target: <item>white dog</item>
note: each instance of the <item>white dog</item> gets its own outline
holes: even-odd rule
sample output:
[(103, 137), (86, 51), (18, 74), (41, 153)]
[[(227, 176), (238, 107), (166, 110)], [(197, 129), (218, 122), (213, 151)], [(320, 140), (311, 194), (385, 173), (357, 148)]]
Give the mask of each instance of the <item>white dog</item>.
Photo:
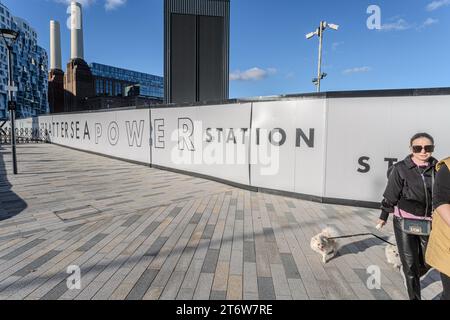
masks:
[(385, 253), (387, 260), (388, 263), (394, 266), (394, 268), (399, 270), (402, 268), (402, 264), (398, 250), (397, 246), (389, 245), (385, 248)]
[(315, 236), (311, 240), (311, 249), (323, 256), (322, 257), (323, 264), (325, 264), (331, 259), (337, 255), (338, 251), (338, 243), (335, 239), (329, 239), (338, 235), (337, 231), (330, 227), (326, 227), (322, 232)]
[(399, 252), (397, 247), (392, 245), (388, 245), (385, 249), (385, 252), (387, 260), (389, 264), (393, 265), (394, 268), (399, 271), (403, 279), (404, 284), (405, 288), (407, 288), (405, 275), (403, 269), (402, 263), (400, 257)]

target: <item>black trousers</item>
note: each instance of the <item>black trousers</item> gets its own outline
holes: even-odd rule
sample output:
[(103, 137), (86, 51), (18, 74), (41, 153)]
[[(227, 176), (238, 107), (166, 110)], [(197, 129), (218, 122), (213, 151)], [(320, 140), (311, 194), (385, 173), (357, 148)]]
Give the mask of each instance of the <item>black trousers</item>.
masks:
[(403, 267), (409, 298), (411, 300), (421, 300), (421, 289), (420, 278), (428, 272), (430, 268), (425, 262), (425, 255), (429, 237), (427, 236), (417, 236), (404, 233), (401, 228), (400, 218), (394, 217), (394, 230), (399, 252), (400, 257)]
[(442, 300), (450, 301), (450, 277), (449, 277), (446, 275), (441, 273), (441, 277), (443, 286), (443, 293), (441, 299)]

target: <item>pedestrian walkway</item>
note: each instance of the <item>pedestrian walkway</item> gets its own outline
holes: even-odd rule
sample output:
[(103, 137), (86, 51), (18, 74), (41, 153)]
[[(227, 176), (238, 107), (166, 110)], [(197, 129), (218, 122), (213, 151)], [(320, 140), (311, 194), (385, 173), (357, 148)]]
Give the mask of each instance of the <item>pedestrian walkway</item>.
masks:
[[(19, 175), (13, 177), (10, 148), (0, 145), (0, 299), (133, 299), (212, 299), (280, 300), (301, 299), (407, 299), (401, 274), (387, 264), (384, 255), (385, 243), (374, 237), (360, 237), (342, 240), (338, 256), (326, 265), (321, 264), (321, 258), (309, 249), (310, 238), (328, 224), (343, 234), (373, 232), (379, 211), (366, 209), (319, 204), (285, 197), (247, 191), (219, 183), (102, 157), (47, 144), (18, 146)], [(437, 299), (442, 289), (438, 274), (433, 270), (423, 279), (424, 299)], [(69, 276), (67, 268), (72, 265), (81, 267), (81, 290), (69, 290), (66, 281)], [(370, 290), (367, 286), (369, 266), (378, 266), (381, 271), (381, 288)], [(389, 237), (393, 233), (390, 225), (382, 236)]]

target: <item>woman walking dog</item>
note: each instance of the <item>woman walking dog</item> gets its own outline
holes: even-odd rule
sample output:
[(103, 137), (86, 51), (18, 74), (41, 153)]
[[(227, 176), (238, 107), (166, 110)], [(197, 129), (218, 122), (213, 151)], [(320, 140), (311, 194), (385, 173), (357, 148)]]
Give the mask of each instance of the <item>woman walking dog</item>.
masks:
[(433, 217), (433, 228), (426, 256), (426, 260), (429, 265), (440, 271), (444, 290), (441, 300), (450, 300), (450, 170), (450, 158), (448, 158), (437, 165), (438, 172), (436, 178), (433, 202), (436, 211)]
[(406, 159), (394, 165), (391, 172), (382, 203), (382, 212), (379, 223), (380, 227), (386, 225), (389, 215), (394, 214), (394, 231), (406, 281), (408, 293), (410, 300), (421, 300), (421, 292), (420, 277), (429, 270), (425, 262), (425, 256), (431, 228), (433, 206), (432, 199), (435, 174), (435, 168), (438, 162), (432, 156), (435, 148), (433, 137), (425, 133), (420, 133), (411, 138), (410, 145), (412, 154), (406, 157)]

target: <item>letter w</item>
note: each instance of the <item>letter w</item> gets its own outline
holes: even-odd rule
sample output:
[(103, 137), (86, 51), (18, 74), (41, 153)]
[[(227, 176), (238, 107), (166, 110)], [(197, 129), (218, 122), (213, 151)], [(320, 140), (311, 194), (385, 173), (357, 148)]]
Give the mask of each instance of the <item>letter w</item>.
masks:
[(143, 132), (144, 128), (145, 122), (144, 120), (141, 120), (138, 127), (137, 121), (133, 121), (132, 123), (132, 127), (130, 127), (130, 123), (128, 120), (126, 123), (127, 134), (129, 146), (131, 147), (136, 145), (137, 147), (141, 147), (142, 145)]

